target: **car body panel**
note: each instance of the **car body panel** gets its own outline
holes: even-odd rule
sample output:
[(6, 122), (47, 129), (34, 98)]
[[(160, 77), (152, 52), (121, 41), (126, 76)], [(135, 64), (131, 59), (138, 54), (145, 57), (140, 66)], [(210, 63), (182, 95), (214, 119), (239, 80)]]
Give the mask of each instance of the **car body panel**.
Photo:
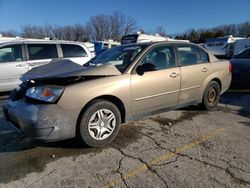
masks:
[(33, 80), (43, 80), (57, 78), (77, 77), (78, 76), (106, 76), (121, 75), (121, 72), (113, 65), (108, 65), (96, 67), (92, 66), (86, 67), (85, 66), (81, 66), (67, 59), (57, 59), (52, 62), (52, 63), (42, 66), (33, 69), (24, 74), (21, 78), (22, 81)]
[[(29, 70), (29, 67), (27, 61), (26, 63), (26, 59), (24, 47), (22, 44), (23, 43), (16, 43), (16, 44), (12, 46), (18, 46), (21, 51), (21, 59), (14, 61), (4, 62), (0, 62), (0, 92), (10, 91), (14, 88), (18, 86), (21, 82), (19, 78), (22, 75)], [(10, 45), (6, 46), (4, 44), (6, 43), (2, 43), (1, 45), (0, 43), (0, 47), (7, 47)], [(14, 56), (14, 52), (13, 51), (11, 55)]]
[(250, 88), (250, 58), (247, 58), (243, 59), (233, 59), (231, 60), (232, 68), (232, 87), (238, 88), (236, 87), (238, 86), (246, 88)]
[[(126, 113), (129, 117), (131, 114), (131, 104), (130, 81), (130, 75), (128, 74), (121, 74), (123, 75), (116, 76), (102, 77), (95, 79), (70, 85), (69, 86), (65, 88), (65, 90), (58, 103), (59, 106), (65, 109), (78, 109), (80, 114), (81, 109), (85, 106), (92, 100), (99, 97), (104, 96), (114, 96), (122, 101), (126, 110)], [(77, 100), (71, 100), (73, 99), (79, 99)], [(96, 87), (91, 87), (94, 85)], [(74, 92), (71, 91), (74, 90)]]
[(189, 103), (190, 102), (199, 100), (201, 98), (201, 94), (205, 93), (204, 92), (204, 89), (202, 88), (203, 84), (207, 78), (211, 73), (211, 63), (201, 63), (203, 64), (198, 64), (189, 66), (185, 66), (181, 67), (181, 88), (179, 100), (179, 104)]
[[(166, 69), (158, 71), (147, 72), (142, 75), (135, 74), (131, 75), (131, 82), (132, 104), (132, 114), (134, 115), (142, 113), (145, 113), (159, 109), (177, 105), (178, 100), (179, 96), (180, 86), (180, 70), (179, 66), (174, 68)], [(174, 72), (177, 76), (175, 77), (170, 77)]]
[(0, 92), (9, 91), (18, 86), (21, 82), (20, 78), (24, 73), (28, 71), (29, 67), (27, 63), (25, 61), (21, 61), (19, 62), (12, 62), (0, 63), (1, 76), (0, 77)]
[[(76, 123), (78, 114), (75, 110), (69, 109), (71, 110), (62, 109), (59, 105), (53, 104), (55, 105), (38, 104), (40, 105), (29, 104), (22, 100), (17, 101), (9, 101), (5, 107), (4, 111), (6, 118), (13, 127), (16, 127), (24, 133), (31, 139), (42, 140), (57, 140), (71, 138), (75, 137), (75, 126), (68, 126)], [(22, 110), (19, 110), (21, 106)]]

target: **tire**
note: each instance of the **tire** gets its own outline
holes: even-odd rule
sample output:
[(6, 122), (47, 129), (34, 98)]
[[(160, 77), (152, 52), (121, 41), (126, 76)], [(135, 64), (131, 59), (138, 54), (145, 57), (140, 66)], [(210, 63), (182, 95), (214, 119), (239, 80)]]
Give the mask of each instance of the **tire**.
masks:
[(219, 84), (215, 81), (211, 81), (206, 88), (205, 92), (204, 93), (202, 103), (202, 107), (207, 110), (210, 110), (214, 108), (218, 105), (220, 97), (220, 88)]
[(83, 114), (81, 118), (80, 124), (78, 128), (79, 128), (79, 135), (82, 141), (86, 144), (91, 147), (100, 147), (105, 145), (111, 142), (116, 136), (119, 130), (121, 123), (121, 115), (119, 109), (112, 103), (108, 101), (104, 100), (99, 100), (99, 99), (91, 102), (90, 104)]

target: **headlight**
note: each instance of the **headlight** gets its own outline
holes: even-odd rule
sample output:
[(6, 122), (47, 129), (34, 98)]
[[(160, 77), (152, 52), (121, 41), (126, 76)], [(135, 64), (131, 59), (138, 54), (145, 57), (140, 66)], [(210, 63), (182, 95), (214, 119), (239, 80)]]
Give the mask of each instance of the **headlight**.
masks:
[(32, 98), (32, 99), (36, 99), (42, 101), (53, 103), (59, 99), (59, 98), (62, 94), (64, 90), (65, 89), (61, 87), (51, 86), (36, 86), (38, 87), (33, 87), (29, 88), (26, 92), (26, 96)]

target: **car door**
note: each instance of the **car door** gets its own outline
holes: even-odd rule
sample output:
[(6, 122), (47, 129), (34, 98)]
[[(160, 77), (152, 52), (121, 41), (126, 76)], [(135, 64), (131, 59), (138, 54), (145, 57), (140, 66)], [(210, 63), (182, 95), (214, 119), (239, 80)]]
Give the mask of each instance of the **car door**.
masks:
[(0, 47), (0, 92), (9, 91), (10, 91), (17, 87), (20, 82), (20, 78), (24, 73), (28, 71), (28, 65), (24, 58), (24, 50), (22, 44), (14, 44), (12, 45), (8, 45)]
[(204, 50), (194, 45), (190, 44), (178, 44), (176, 45), (178, 57), (181, 70), (181, 88), (179, 100), (179, 105), (183, 104), (196, 101), (200, 99), (200, 95), (201, 97), (203, 92), (201, 88), (203, 84), (206, 79), (210, 74), (211, 70), (211, 63), (209, 62), (208, 55)]
[(28, 63), (30, 67), (30, 69), (43, 65), (50, 63), (52, 59), (57, 58), (58, 58), (58, 54), (56, 44), (40, 43), (28, 43), (26, 44), (28, 55)]
[(63, 52), (63, 58), (65, 58), (69, 59), (74, 62), (78, 64), (82, 65), (88, 62), (92, 57), (89, 51), (88, 53), (86, 48), (85, 50), (84, 47), (80, 45), (76, 44), (61, 44), (62, 54)]
[(132, 104), (132, 113), (133, 115), (145, 113), (158, 110), (169, 107), (172, 107), (176, 105), (178, 100), (180, 87), (180, 68), (176, 66), (176, 63), (174, 49), (172, 45), (168, 44), (154, 47), (146, 53), (137, 66), (135, 73), (131, 75), (131, 80)]

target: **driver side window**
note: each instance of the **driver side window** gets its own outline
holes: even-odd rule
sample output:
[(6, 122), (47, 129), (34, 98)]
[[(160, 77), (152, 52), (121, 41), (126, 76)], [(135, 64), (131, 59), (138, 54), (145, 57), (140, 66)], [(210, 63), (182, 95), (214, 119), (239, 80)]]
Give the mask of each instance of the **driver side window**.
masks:
[(167, 69), (168, 68), (175, 67), (175, 58), (174, 53), (173, 46), (169, 45), (165, 45), (163, 46), (159, 46), (154, 48), (147, 53), (144, 57), (141, 62), (141, 65), (151, 67), (152, 70), (151, 71)]

